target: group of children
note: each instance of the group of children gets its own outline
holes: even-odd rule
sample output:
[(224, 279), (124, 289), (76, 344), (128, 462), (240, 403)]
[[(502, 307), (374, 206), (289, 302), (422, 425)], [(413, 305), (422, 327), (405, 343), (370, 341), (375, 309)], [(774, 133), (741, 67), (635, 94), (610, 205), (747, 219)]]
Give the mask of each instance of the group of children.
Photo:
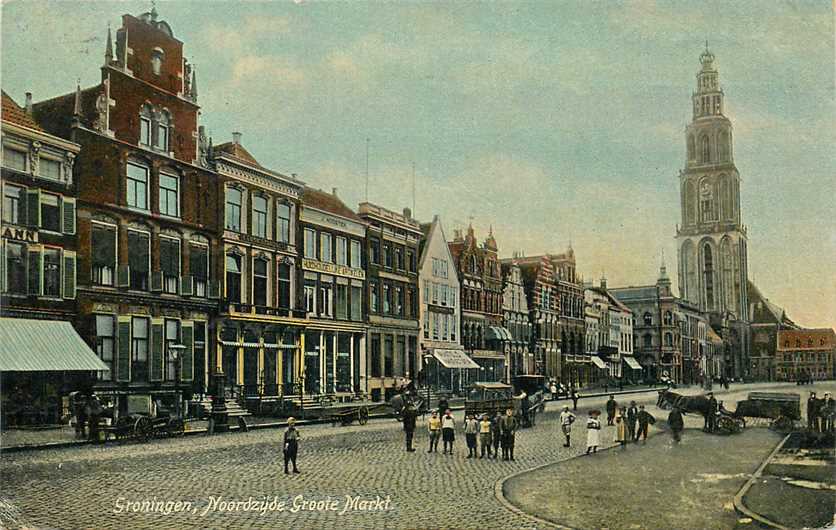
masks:
[[(483, 414), (478, 420), (474, 414), (468, 414), (464, 423), (464, 433), (469, 452), (467, 458), (498, 458), (500, 445), (502, 449), (502, 460), (514, 460), (514, 444), (518, 421), (514, 416), (512, 410), (507, 410), (505, 416), (498, 412), (492, 417), (488, 414)], [(430, 440), (428, 453), (437, 452), (438, 438), (443, 440), (443, 454), (452, 454), (455, 437), (455, 422), (451, 410), (447, 409), (440, 419), (437, 411), (433, 411), (427, 423)], [(478, 456), (477, 449), (481, 450)]]

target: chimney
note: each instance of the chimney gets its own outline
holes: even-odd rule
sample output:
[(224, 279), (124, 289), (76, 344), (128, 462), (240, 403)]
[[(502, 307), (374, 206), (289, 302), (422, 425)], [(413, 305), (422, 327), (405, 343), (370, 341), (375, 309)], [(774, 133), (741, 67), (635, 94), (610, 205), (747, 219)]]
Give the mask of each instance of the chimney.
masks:
[(412, 218), (412, 213), (410, 209), (408, 208), (404, 208), (403, 211), (403, 216), (408, 220)]
[(236, 145), (240, 145), (241, 141), (242, 133), (238, 132), (234, 132), (232, 133), (233, 143)]
[(333, 196), (337, 197), (337, 189), (338, 188), (334, 187), (332, 189), (332, 194)]
[(33, 102), (32, 93), (30, 92), (26, 92), (25, 95), (25, 110), (27, 114), (32, 115), (33, 109)]

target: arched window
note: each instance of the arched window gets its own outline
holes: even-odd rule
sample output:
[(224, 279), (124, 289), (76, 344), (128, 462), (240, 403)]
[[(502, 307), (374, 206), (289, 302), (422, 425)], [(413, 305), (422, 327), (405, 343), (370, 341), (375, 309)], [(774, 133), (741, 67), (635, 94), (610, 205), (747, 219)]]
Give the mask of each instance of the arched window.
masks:
[(229, 302), (236, 303), (241, 303), (241, 278), (242, 274), (241, 265), (241, 256), (234, 253), (230, 253), (226, 255), (226, 298)]
[(672, 314), (669, 310), (664, 313), (664, 324), (668, 326), (672, 325), (673, 323), (673, 319)]
[(729, 153), (730, 152), (729, 145), (729, 137), (728, 132), (724, 131), (719, 134), (718, 141), (718, 145), (719, 161), (726, 162), (730, 160)]
[(253, 304), (259, 306), (266, 306), (268, 298), (268, 260), (263, 257), (258, 257), (253, 260), (252, 284), (253, 290)]
[(645, 312), (643, 316), (643, 321), (645, 326), (651, 326), (652, 324), (652, 316), (650, 312)]
[(705, 163), (710, 162), (711, 158), (710, 157), (710, 143), (709, 139), (707, 135), (703, 135), (700, 140), (701, 156), (701, 162)]
[(163, 50), (159, 48), (156, 48), (152, 51), (151, 64), (153, 74), (159, 76), (161, 73), (161, 69), (164, 58), (164, 54)]
[(664, 343), (665, 347), (673, 347), (673, 337), (672, 333), (668, 332), (664, 334)]
[(157, 133), (155, 147), (163, 151), (169, 151), (170, 121), (170, 117), (167, 111), (161, 111), (159, 117), (157, 124)]
[(149, 104), (144, 104), (140, 111), (140, 129), (139, 144), (150, 148), (152, 142), (152, 133), (153, 111)]
[(689, 161), (695, 160), (696, 154), (695, 143), (695, 139), (693, 135), (689, 135), (687, 141), (687, 157)]
[(710, 310), (714, 308), (714, 268), (712, 252), (710, 245), (706, 243), (703, 248), (703, 253), (705, 297), (706, 308)]

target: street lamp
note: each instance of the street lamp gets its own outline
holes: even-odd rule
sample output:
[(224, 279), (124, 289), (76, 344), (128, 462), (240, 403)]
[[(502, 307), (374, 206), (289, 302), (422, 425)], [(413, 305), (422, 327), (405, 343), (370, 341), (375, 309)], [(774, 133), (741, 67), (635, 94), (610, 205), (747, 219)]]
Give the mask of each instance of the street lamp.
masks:
[(169, 356), (175, 360), (175, 395), (176, 417), (181, 418), (181, 400), (180, 387), (181, 363), (182, 359), (181, 354), (186, 348), (186, 346), (182, 344), (169, 344), (168, 347)]
[(427, 399), (426, 408), (428, 411), (431, 409), (430, 398), (430, 381), (429, 372), (430, 360), (434, 357), (429, 354), (424, 354), (422, 357), (425, 364), (425, 369), (424, 371), (425, 375), (424, 380), (426, 387), (426, 401)]

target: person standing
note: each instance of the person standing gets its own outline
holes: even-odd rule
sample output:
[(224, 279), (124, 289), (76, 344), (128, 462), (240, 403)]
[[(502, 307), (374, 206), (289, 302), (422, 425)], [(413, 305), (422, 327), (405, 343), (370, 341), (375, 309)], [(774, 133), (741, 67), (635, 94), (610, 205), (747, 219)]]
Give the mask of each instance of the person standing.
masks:
[(682, 432), (684, 429), (684, 423), (682, 415), (678, 407), (674, 407), (670, 413), (668, 418), (668, 422), (671, 429), (674, 441), (678, 444), (681, 440)]
[(441, 421), (443, 448), (443, 454), (447, 454), (449, 449), (449, 454), (453, 454), (453, 446), (455, 438), (454, 431), (455, 433), (455, 421), (449, 408), (446, 409)]
[(467, 457), (468, 459), (476, 457), (477, 441), (477, 435), (479, 431), (479, 422), (474, 418), (473, 414), (468, 414), (464, 424), (464, 431), (469, 452)]
[(479, 424), (480, 458), (484, 460), (486, 453), (489, 458), (491, 457), (491, 446), (492, 442), (491, 433), (491, 421), (489, 415), (484, 413)]
[(645, 405), (640, 405), (638, 415), (637, 413), (638, 431), (636, 437), (636, 442), (641, 437), (645, 444), (648, 435), (649, 425), (655, 424), (655, 418), (645, 410)]
[(428, 420), (427, 424), (429, 435), (429, 448), (427, 452), (437, 452), (438, 441), (441, 435), (441, 418), (439, 418), (437, 411), (433, 411), (430, 418)]
[(707, 393), (708, 401), (708, 408), (707, 413), (705, 417), (705, 421), (704, 430), (710, 433), (715, 432), (716, 428), (716, 418), (718, 410), (718, 404), (712, 392)]
[(821, 426), (822, 432), (829, 433), (834, 430), (834, 416), (836, 416), (836, 403), (829, 392), (825, 392), (823, 401), (821, 403), (819, 409), (819, 414), (822, 423)]
[(589, 417), (587, 421), (587, 447), (586, 454), (597, 453), (597, 448), (600, 441), (600, 435), (601, 423), (598, 419), (600, 412), (596, 410), (589, 411)]
[(449, 404), (446, 398), (442, 397), (440, 397), (438, 403), (438, 414), (441, 416), (445, 415), (446, 411), (448, 411), (449, 407)]
[(89, 399), (86, 410), (89, 421), (89, 440), (95, 443), (100, 443), (100, 438), (99, 432), (100, 430), (100, 422), (103, 409), (98, 397), (92, 393)]
[(815, 391), (810, 393), (807, 403), (807, 408), (808, 430), (812, 432), (820, 432), (819, 418), (818, 414), (820, 405), (820, 401), (817, 399)]
[(412, 446), (416, 425), (417, 415), (417, 411), (411, 403), (405, 406), (402, 412), (403, 429), (405, 433), (406, 452), (414, 452), (415, 450)]
[(575, 414), (569, 411), (569, 406), (565, 405), (559, 417), (562, 432), (565, 438), (564, 447), (570, 447), (570, 438), (572, 425), (576, 418)]
[(625, 414), (626, 414), (625, 409), (619, 407), (614, 418), (616, 429), (616, 441), (620, 444), (622, 449), (625, 449), (628, 441), (628, 429)]
[(73, 402), (76, 419), (75, 429), (76, 437), (81, 439), (85, 439), (85, 429), (87, 421), (86, 402), (86, 398), (82, 392), (75, 392), (73, 398)]
[(287, 419), (287, 428), (284, 434), (283, 455), (284, 453), (284, 473), (289, 474), (288, 464), (292, 463), (293, 469), (293, 473), (300, 473), (297, 467), (297, 460), (299, 433), (295, 427), (296, 422), (295, 418), (291, 417)]
[(506, 414), (502, 419), (500, 425), (502, 441), (503, 460), (509, 460), (514, 461), (514, 456), (515, 434), (518, 427), (518, 421), (513, 414), (513, 410), (510, 408), (506, 410)]
[(614, 395), (610, 395), (608, 401), (606, 402), (607, 420), (607, 425), (610, 426), (614, 425), (613, 421), (616, 411), (618, 407), (617, 403), (614, 398)]
[(636, 428), (639, 410), (637, 406), (635, 401), (631, 401), (626, 413), (627, 427), (628, 429), (629, 439), (634, 442), (638, 439)]
[(573, 386), (570, 391), (571, 399), (573, 402), (573, 410), (577, 412), (577, 406), (579, 397)]
[(493, 449), (493, 458), (497, 460), (501, 442), (501, 426), (502, 416), (501, 412), (497, 411), (495, 415), (491, 421), (491, 433)]

